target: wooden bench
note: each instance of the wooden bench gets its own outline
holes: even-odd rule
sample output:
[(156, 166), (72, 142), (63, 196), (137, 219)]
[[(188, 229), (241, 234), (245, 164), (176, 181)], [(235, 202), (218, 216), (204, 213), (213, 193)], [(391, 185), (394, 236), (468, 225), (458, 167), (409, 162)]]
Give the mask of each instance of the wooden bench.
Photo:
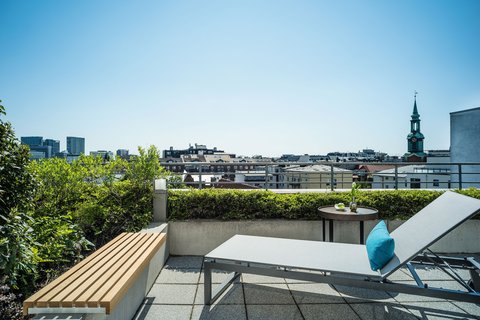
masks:
[(103, 314), (102, 318), (121, 319), (131, 319), (155, 280), (163, 265), (165, 257), (163, 248), (166, 240), (166, 233), (123, 233), (92, 254), (68, 271), (27, 299), (23, 302), (24, 314), (55, 313), (68, 313)]

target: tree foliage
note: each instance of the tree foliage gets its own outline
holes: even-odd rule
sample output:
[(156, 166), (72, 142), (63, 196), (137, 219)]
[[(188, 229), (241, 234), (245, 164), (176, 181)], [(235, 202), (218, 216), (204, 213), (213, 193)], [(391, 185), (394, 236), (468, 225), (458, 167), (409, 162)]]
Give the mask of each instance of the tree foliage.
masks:
[(31, 288), (31, 280), (35, 277), (38, 259), (34, 244), (33, 230), (31, 226), (33, 220), (28, 212), (23, 213), (19, 210), (27, 210), (31, 208), (35, 183), (32, 176), (26, 168), (29, 160), (28, 149), (20, 144), (16, 138), (10, 123), (1, 118), (6, 115), (4, 106), (0, 105), (0, 285), (5, 284), (14, 289)]
[(25, 209), (30, 206), (33, 194), (34, 186), (34, 182), (32, 176), (25, 168), (29, 161), (28, 147), (21, 145), (19, 141), (15, 138), (14, 132), (10, 123), (1, 118), (6, 115), (5, 109), (1, 104), (0, 99), (0, 215), (7, 217), (14, 208)]
[(159, 152), (153, 145), (146, 150), (139, 148), (139, 156), (128, 162), (119, 158), (115, 160), (81, 155), (79, 159), (69, 163), (64, 159), (57, 158), (29, 161), (28, 147), (21, 145), (15, 137), (11, 124), (3, 120), (5, 108), (0, 105), (0, 288), (3, 284), (7, 293), (11, 288), (15, 291), (8, 296), (19, 293), (30, 294), (37, 284), (43, 283), (80, 259), (93, 245), (100, 246), (123, 231), (137, 231), (146, 226), (152, 220), (153, 180), (159, 178), (175, 179), (159, 164)]

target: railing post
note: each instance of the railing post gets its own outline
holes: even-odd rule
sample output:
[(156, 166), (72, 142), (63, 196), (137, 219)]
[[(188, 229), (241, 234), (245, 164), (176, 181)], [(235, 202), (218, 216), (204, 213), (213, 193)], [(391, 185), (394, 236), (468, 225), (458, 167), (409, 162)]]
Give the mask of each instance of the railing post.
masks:
[(268, 184), (267, 186), (268, 176), (268, 165), (266, 165), (265, 168), (265, 184), (264, 186), (265, 190), (268, 190)]
[(395, 164), (395, 190), (398, 190), (398, 166), (399, 165)]
[(155, 179), (154, 182), (153, 208), (153, 222), (167, 222), (167, 198), (168, 196), (166, 179)]
[(333, 164), (331, 164), (330, 167), (331, 167), (330, 174), (330, 179), (331, 191), (334, 191), (334, 171)]
[(459, 190), (462, 190), (462, 165), (460, 164), (458, 164), (458, 168), (459, 182)]
[(199, 189), (202, 189), (202, 166), (203, 165), (199, 164)]

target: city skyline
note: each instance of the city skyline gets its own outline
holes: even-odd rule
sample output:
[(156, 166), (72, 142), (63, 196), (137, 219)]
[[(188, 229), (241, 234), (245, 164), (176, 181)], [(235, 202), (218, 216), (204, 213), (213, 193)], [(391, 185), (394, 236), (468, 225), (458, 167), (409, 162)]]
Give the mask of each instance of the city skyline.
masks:
[(60, 149), (65, 150), (65, 136), (85, 137), (86, 151), (128, 149), (135, 155), (138, 146), (156, 145), (159, 150), (188, 147), (189, 143), (205, 144), (242, 155), (323, 154), (334, 151), (355, 152), (368, 147), (394, 156), (406, 153), (415, 90), (419, 91), (417, 104), (422, 123), (425, 150), (450, 148), (450, 113), (480, 106), (480, 44), (477, 39), (480, 32), (480, 1), (340, 1), (261, 2), (245, 1), (240, 3), (212, 2), (102, 1), (63, 2), (55, 1), (7, 1), (0, 2), (0, 42), (5, 49), (0, 54), (0, 97), (17, 136), (41, 136), (62, 141)]

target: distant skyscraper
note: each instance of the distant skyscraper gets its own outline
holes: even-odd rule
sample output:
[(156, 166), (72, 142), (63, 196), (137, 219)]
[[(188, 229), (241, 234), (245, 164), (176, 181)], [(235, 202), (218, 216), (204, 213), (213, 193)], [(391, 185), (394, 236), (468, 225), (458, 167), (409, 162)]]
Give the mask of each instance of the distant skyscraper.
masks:
[(33, 146), (39, 146), (43, 145), (43, 137), (39, 136), (28, 136), (26, 137), (21, 137), (21, 143), (26, 145)]
[(44, 146), (50, 146), (51, 148), (51, 152), (52, 156), (56, 156), (56, 154), (60, 152), (60, 142), (59, 140), (49, 139), (45, 139), (43, 143)]
[(39, 145), (35, 146), (29, 146), (30, 150), (31, 159), (33, 159), (38, 156), (33, 155), (35, 151), (38, 155), (38, 152), (43, 152), (44, 154), (43, 158), (51, 158), (52, 156), (52, 147), (50, 146), (42, 145)]
[(85, 152), (85, 138), (77, 137), (67, 137), (67, 150), (70, 155), (77, 155), (84, 154)]
[[(36, 160), (46, 158), (50, 158), (56, 156), (56, 154), (60, 152), (60, 141), (52, 139), (44, 139), (40, 136), (28, 136), (26, 137), (21, 137), (21, 143), (29, 146), (30, 152), (30, 159), (34, 159)], [(43, 155), (40, 154), (43, 153)]]
[(116, 151), (116, 155), (121, 158), (127, 160), (129, 159), (129, 150), (125, 149), (119, 149)]
[(414, 99), (414, 105), (413, 112), (411, 116), (411, 131), (407, 137), (408, 148), (408, 152), (405, 156), (408, 162), (421, 162), (425, 161), (426, 157), (424, 150), (423, 144), (424, 136), (420, 130), (420, 116), (418, 112), (416, 101), (416, 93)]

